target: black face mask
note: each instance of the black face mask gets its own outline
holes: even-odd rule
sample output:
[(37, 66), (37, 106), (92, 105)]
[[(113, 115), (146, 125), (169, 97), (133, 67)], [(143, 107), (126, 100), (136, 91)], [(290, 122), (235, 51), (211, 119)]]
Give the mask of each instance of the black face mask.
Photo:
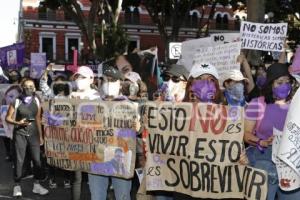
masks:
[(27, 97), (29, 96), (33, 96), (35, 92), (33, 88), (23, 88), (23, 95)]
[(19, 81), (19, 76), (17, 75), (13, 75), (9, 76), (9, 81), (12, 83), (18, 81)]

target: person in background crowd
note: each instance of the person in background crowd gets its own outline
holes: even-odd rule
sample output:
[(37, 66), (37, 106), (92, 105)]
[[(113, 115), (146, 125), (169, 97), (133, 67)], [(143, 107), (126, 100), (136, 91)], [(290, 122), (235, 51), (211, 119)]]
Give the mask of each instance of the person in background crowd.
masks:
[(28, 67), (22, 67), (20, 71), (21, 77), (24, 78), (30, 78), (30, 71)]
[(139, 90), (139, 82), (141, 82), (141, 78), (138, 73), (134, 72), (129, 72), (124, 75), (125, 79), (122, 83), (122, 86), (121, 93), (126, 96), (129, 100), (133, 101), (137, 100), (138, 96), (137, 97)]
[[(84, 99), (93, 100), (101, 100), (101, 97), (98, 91), (94, 89), (92, 89), (91, 85), (93, 84), (94, 78), (94, 74), (92, 70), (89, 67), (85, 66), (81, 66), (73, 76), (76, 86), (77, 90), (72, 92), (71, 91), (70, 98)], [(75, 171), (74, 174), (74, 179), (72, 183), (72, 200), (81, 200), (81, 192), (82, 172), (80, 171)]]
[[(52, 88), (48, 86), (48, 76), (49, 72), (52, 72), (52, 64), (49, 64), (47, 67), (40, 80), (40, 89), (45, 100), (46, 99), (68, 99), (70, 94), (70, 86), (65, 77), (61, 75), (57, 76), (52, 84)], [(49, 165), (48, 167), (49, 169), (49, 188), (53, 189), (58, 187), (57, 186), (56, 179), (56, 174), (60, 171), (56, 168)], [(64, 188), (71, 188), (69, 176), (71, 175), (69, 171), (65, 171), (63, 172), (64, 182)]]
[(12, 84), (19, 84), (21, 79), (21, 73), (20, 75), (19, 71), (15, 70), (11, 70), (8, 75), (9, 77), (9, 83)]
[(39, 85), (42, 92), (42, 94), (44, 97), (45, 98), (51, 99), (52, 98), (61, 98), (59, 97), (65, 98), (69, 96), (71, 92), (71, 86), (68, 82), (67, 78), (65, 76), (61, 75), (56, 76), (52, 84), (52, 87), (49, 87), (48, 82), (48, 76), (50, 72), (53, 73), (52, 70), (52, 65), (54, 64), (49, 64), (47, 67), (40, 80), (40, 84)]
[(274, 200), (277, 193), (279, 199), (281, 200), (300, 199), (300, 190), (285, 192), (280, 190), (278, 184), (278, 179), (276, 167), (272, 160), (272, 151), (273, 129), (274, 127), (282, 132), (289, 106), (289, 103), (292, 96), (292, 80), (287, 67), (285, 64), (275, 63), (268, 67), (267, 72), (267, 79), (264, 91), (264, 96), (252, 100), (247, 107), (246, 111), (245, 128), (244, 141), (251, 146), (247, 150), (247, 155), (251, 166), (265, 170), (268, 174), (268, 189), (267, 200)]
[[(7, 89), (4, 95), (5, 95), (4, 99), (3, 100), (2, 105), (8, 105), (12, 104), (15, 100), (17, 98), (21, 95), (22, 91), (19, 85), (13, 85)], [(11, 138), (6, 137), (2, 137), (2, 139), (4, 143), (6, 151), (6, 155), (5, 160), (10, 161), (11, 161), (12, 157)], [(13, 131), (13, 126), (9, 125), (5, 120), (6, 114), (5, 116), (1, 116), (2, 124), (3, 122), (4, 127), (7, 127), (7, 131), (12, 132), (10, 133), (6, 133), (7, 135), (11, 135)]]
[(29, 146), (31, 154), (35, 167), (35, 180), (32, 191), (37, 194), (44, 195), (48, 194), (48, 190), (41, 186), (39, 182), (41, 178), (40, 144), (43, 144), (43, 139), (41, 125), (41, 108), (40, 103), (38, 99), (35, 95), (35, 86), (33, 80), (29, 79), (21, 84), (22, 89), (22, 93), (21, 97), (16, 99), (12, 104), (10, 104), (6, 118), (7, 123), (14, 125), (13, 140), (15, 151), (14, 161), (15, 169), (15, 185), (13, 189), (13, 196), (17, 197), (22, 195), (20, 183), (22, 175), (22, 169), (24, 161), (26, 151), (26, 147)]
[(254, 74), (255, 79), (255, 83), (256, 83), (254, 88), (249, 94), (247, 97), (247, 101), (249, 102), (253, 99), (263, 95), (262, 92), (262, 91), (266, 84), (267, 79), (266, 74), (266, 69), (264, 65), (261, 65), (257, 67)]
[(225, 89), (224, 94), (226, 102), (226, 104), (233, 106), (244, 106), (246, 102), (245, 99), (245, 88), (247, 84), (248, 79), (244, 78), (242, 73), (238, 70), (232, 70), (225, 72), (222, 77), (223, 77), (223, 84), (222, 84)]
[[(130, 200), (131, 198), (130, 191), (131, 193), (132, 179), (124, 179), (111, 176), (104, 176), (100, 175), (88, 174), (89, 182), (89, 186), (91, 194), (91, 200), (106, 200), (107, 196), (107, 191), (109, 183), (110, 178), (113, 186), (116, 200)], [(124, 80), (124, 75), (119, 71), (113, 67), (109, 65), (103, 65), (103, 80), (102, 89), (104, 96), (104, 101), (123, 101), (128, 99), (121, 94), (121, 81)]]
[(255, 88), (255, 84), (253, 78), (250, 65), (249, 64), (244, 54), (242, 53), (241, 53), (238, 58), (237, 60), (241, 65), (241, 71), (243, 76), (247, 79), (247, 84), (245, 84), (245, 94), (247, 94), (247, 95)]

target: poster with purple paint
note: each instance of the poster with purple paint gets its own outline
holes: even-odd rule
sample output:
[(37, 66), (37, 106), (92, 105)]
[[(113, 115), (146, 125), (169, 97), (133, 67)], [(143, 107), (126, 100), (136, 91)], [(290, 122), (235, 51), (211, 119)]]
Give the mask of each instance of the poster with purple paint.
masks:
[(133, 177), (134, 171), (136, 152), (136, 133), (133, 126), (133, 122), (137, 122), (137, 105), (129, 102), (104, 102), (83, 100), (71, 99), (66, 100), (57, 100), (49, 102), (45, 102), (43, 106), (45, 112), (43, 119), (45, 138), (45, 147), (47, 158), (47, 162), (51, 165), (60, 168), (74, 171), (78, 170), (101, 175), (119, 177), (127, 179)]
[(0, 62), (3, 69), (17, 69), (23, 65), (25, 49), (25, 47), (24, 43), (17, 43), (12, 45), (0, 48), (0, 58), (1, 62)]
[(30, 73), (30, 77), (34, 79), (39, 79), (42, 75), (42, 74), (46, 67), (46, 53), (31, 53), (31, 62)]

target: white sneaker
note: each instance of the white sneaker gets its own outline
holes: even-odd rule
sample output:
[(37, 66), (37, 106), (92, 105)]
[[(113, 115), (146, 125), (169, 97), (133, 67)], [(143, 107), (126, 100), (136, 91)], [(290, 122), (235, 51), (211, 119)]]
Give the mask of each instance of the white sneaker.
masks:
[(22, 195), (21, 187), (19, 185), (15, 185), (17, 186), (14, 186), (13, 191), (13, 196), (16, 197), (21, 197)]
[(45, 195), (49, 193), (49, 191), (38, 183), (34, 183), (32, 192), (36, 194), (43, 195)]

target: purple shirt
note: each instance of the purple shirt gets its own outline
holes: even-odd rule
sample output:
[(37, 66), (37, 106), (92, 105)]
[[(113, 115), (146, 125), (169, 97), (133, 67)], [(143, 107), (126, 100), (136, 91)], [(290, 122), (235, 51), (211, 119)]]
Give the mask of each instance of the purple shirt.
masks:
[[(284, 125), (288, 110), (289, 106), (289, 104), (284, 105), (272, 104), (266, 104), (265, 109), (264, 111), (264, 106), (259, 106), (258, 103), (258, 99), (253, 99), (249, 104), (246, 110), (246, 119), (251, 120), (255, 120), (259, 121), (258, 117), (263, 117), (258, 128), (255, 132), (256, 136), (263, 140), (268, 138), (273, 135), (273, 128), (275, 128), (281, 131), (283, 131)], [(264, 112), (264, 115), (262, 115), (263, 110)]]

